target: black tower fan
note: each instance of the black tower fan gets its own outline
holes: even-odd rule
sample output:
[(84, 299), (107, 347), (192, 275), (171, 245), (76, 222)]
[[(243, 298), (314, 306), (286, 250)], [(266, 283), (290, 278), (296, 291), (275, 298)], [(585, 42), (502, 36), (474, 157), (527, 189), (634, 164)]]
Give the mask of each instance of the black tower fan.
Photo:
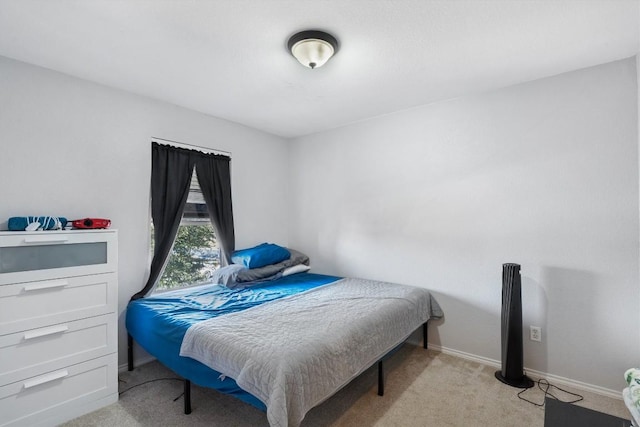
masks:
[(503, 267), (502, 310), (501, 338), (502, 352), (502, 369), (495, 373), (496, 378), (502, 382), (511, 386), (521, 388), (533, 388), (534, 382), (523, 373), (523, 341), (521, 287), (520, 264), (506, 263)]

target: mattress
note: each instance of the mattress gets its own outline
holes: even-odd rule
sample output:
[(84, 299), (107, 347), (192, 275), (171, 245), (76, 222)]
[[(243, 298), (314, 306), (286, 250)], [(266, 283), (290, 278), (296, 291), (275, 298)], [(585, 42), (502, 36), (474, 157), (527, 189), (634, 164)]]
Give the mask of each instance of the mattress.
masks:
[(266, 407), (260, 400), (240, 388), (235, 381), (191, 358), (178, 356), (185, 333), (192, 325), (221, 315), (240, 311), (312, 289), (339, 280), (339, 277), (308, 273), (300, 273), (280, 278), (258, 286), (233, 291), (221, 285), (204, 285), (161, 293), (129, 302), (126, 315), (126, 327), (128, 332), (140, 346), (174, 372), (200, 386), (212, 388), (235, 397), (264, 411)]
[(189, 328), (184, 337), (180, 354), (190, 357), (235, 379), (238, 385), (265, 403), (270, 427), (298, 427), (308, 411), (328, 398), (404, 341), (411, 333), (431, 319), (443, 317), (442, 310), (426, 288), (355, 278), (345, 278), (327, 285), (241, 311), (203, 321)]

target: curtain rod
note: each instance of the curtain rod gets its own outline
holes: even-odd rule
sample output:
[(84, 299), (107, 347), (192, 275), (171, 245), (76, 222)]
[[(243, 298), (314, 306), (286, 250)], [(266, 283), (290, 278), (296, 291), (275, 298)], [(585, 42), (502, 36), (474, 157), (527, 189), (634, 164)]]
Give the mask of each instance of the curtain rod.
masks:
[(192, 149), (196, 149), (199, 151), (204, 151), (207, 153), (226, 156), (230, 158), (232, 153), (227, 151), (205, 147), (194, 145), (166, 139), (151, 136), (152, 140), (159, 142), (165, 142), (170, 144), (181, 148)]

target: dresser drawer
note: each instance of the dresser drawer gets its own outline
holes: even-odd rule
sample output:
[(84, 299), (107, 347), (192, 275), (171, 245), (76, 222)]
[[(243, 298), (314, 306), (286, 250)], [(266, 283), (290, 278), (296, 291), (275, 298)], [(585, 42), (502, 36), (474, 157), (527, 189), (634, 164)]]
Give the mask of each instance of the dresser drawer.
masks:
[(48, 280), (0, 286), (0, 335), (12, 333), (114, 312), (117, 306), (117, 277), (115, 273), (95, 275)]
[(101, 316), (48, 326), (41, 328), (0, 336), (0, 384), (7, 384), (59, 368), (113, 353), (117, 351), (117, 329), (115, 313)]
[(100, 273), (113, 272), (117, 270), (117, 233), (113, 231), (76, 232), (72, 231), (47, 231), (43, 232), (8, 232), (0, 233), (0, 285), (39, 280)]
[(117, 401), (117, 355), (114, 354), (53, 371), (0, 387), (0, 426), (31, 426), (41, 424), (55, 425), (54, 420), (63, 419), (71, 413), (76, 413), (85, 405), (91, 402), (110, 397)]

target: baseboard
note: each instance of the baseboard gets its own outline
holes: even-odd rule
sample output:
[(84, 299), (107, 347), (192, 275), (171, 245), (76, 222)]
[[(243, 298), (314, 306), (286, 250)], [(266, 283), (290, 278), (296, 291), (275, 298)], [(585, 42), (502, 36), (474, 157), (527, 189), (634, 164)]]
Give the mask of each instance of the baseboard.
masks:
[[(555, 385), (559, 385), (566, 386), (604, 396), (620, 400), (622, 400), (622, 392), (582, 382), (559, 376), (531, 369), (524, 367), (525, 374), (534, 379), (545, 379)], [(487, 358), (464, 352), (436, 345), (430, 343), (428, 347), (432, 350), (441, 352), (450, 355), (500, 369), (501, 367), (501, 362), (497, 360)]]
[[(604, 396), (620, 400), (622, 400), (622, 392), (582, 382), (559, 376), (527, 368), (525, 366), (524, 370), (527, 375), (533, 379), (545, 379), (551, 383), (558, 385), (566, 386)], [(499, 369), (501, 368), (501, 362), (497, 360), (484, 357), (429, 343), (428, 349), (475, 362)], [(141, 366), (157, 359), (152, 356), (148, 356), (136, 361), (135, 366)], [(119, 365), (118, 373), (123, 373), (128, 371), (128, 363)], [(408, 340), (409, 343), (421, 346), (423, 344)]]
[(487, 358), (464, 352), (444, 347), (429, 343), (428, 348), (435, 351), (454, 356), (479, 363), (489, 366), (497, 368), (501, 368), (501, 363), (496, 360)]
[[(156, 360), (156, 358), (152, 356), (146, 356), (134, 361), (134, 367), (138, 367)], [(118, 366), (118, 373), (120, 374), (128, 371), (128, 363), (125, 363)]]
[(563, 377), (538, 371), (530, 369), (524, 368), (527, 375), (535, 379), (543, 378), (547, 380), (552, 384), (569, 386), (579, 390), (587, 391), (596, 394), (620, 400), (623, 400), (622, 391), (614, 390), (594, 385)]

